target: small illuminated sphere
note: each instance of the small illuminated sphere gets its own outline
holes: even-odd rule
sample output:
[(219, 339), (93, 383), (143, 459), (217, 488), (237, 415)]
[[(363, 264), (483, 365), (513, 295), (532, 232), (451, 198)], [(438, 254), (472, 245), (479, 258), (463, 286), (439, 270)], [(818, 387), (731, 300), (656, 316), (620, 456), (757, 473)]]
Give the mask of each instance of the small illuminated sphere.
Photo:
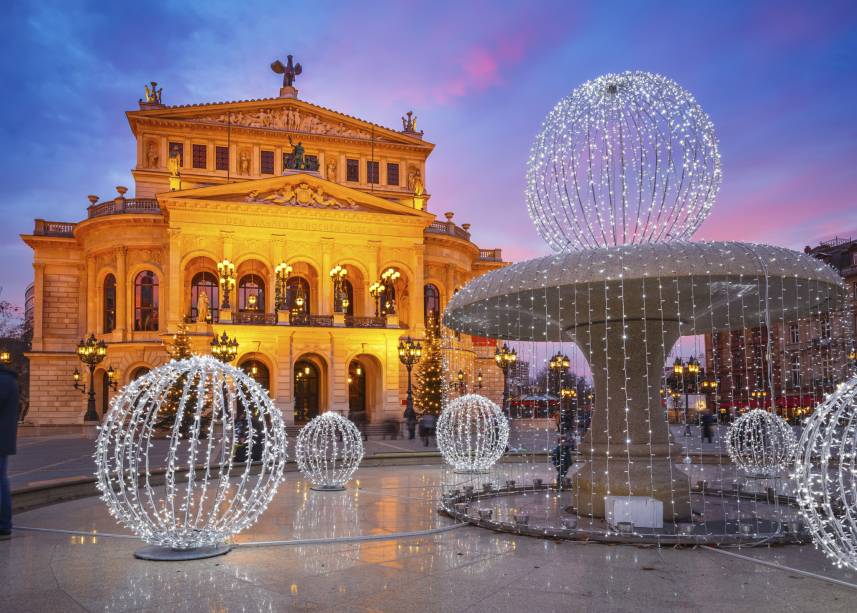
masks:
[(754, 409), (741, 416), (730, 427), (727, 434), (727, 450), (732, 461), (738, 468), (749, 474), (756, 475), (771, 475), (785, 468), (791, 463), (796, 445), (796, 441), (792, 430), (788, 423), (776, 414), (762, 409)]
[[(286, 462), (287, 440), (282, 415), (263, 388), (238, 368), (222, 363), (210, 356), (195, 356), (181, 360), (174, 360), (127, 384), (115, 398), (100, 430), (96, 448), (97, 484), (112, 516), (151, 545), (178, 550), (190, 550), (223, 545), (233, 535), (253, 524), (266, 509), (282, 480)], [(257, 470), (248, 462), (233, 461), (235, 446), (245, 441), (253, 441), (261, 447), (261, 461)], [(155, 483), (149, 467), (163, 466), (165, 470)], [(165, 449), (155, 441), (166, 431), (167, 445)]]
[(656, 74), (639, 71), (605, 75), (585, 83), (561, 101), (549, 112), (531, 149), (526, 176), (527, 208), (540, 236), (558, 253), (599, 247), (689, 239), (708, 214), (721, 185), (721, 166), (714, 126), (692, 95), (671, 80)]
[(857, 571), (857, 376), (854, 376), (825, 399), (807, 420), (796, 454), (794, 477), (797, 487), (796, 496), (799, 507), (817, 548), (821, 549), (839, 567), (846, 566)]
[(490, 468), (503, 454), (508, 442), (509, 434), (509, 424), (500, 407), (489, 399), (477, 394), (467, 394), (451, 400), (443, 410), (438, 420), (436, 431), (437, 445), (446, 462), (457, 472), (483, 472)]
[(312, 484), (314, 490), (342, 490), (358, 467), (363, 457), (362, 435), (353, 422), (333, 411), (328, 411), (314, 418), (302, 428), (298, 435), (296, 445), (296, 459), (299, 469)]

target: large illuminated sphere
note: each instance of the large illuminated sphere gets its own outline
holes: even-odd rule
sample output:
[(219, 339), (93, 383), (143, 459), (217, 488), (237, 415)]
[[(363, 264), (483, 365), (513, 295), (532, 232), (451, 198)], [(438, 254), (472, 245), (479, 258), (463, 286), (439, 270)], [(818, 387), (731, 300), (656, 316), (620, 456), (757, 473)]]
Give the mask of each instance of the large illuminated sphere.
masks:
[(556, 105), (548, 115), (534, 143), (528, 162), (526, 196), (529, 213), (540, 235), (557, 253), (606, 246), (688, 239), (707, 216), (721, 184), (721, 165), (713, 124), (691, 94), (668, 78), (647, 72), (626, 72), (619, 74), (609, 74), (584, 83)]
[[(282, 478), (286, 461), (287, 441), (282, 416), (263, 388), (241, 370), (222, 363), (209, 356), (195, 356), (184, 360), (172, 361), (127, 384), (114, 399), (98, 436), (96, 456), (98, 486), (112, 515), (148, 543), (170, 549), (187, 550), (221, 545), (257, 520), (272, 499)], [(235, 444), (255, 440), (262, 450), (259, 467), (233, 461)], [(164, 474), (151, 475), (151, 468), (164, 466)], [(167, 445), (161, 442), (165, 432)]]
[(772, 475), (785, 468), (791, 463), (796, 445), (796, 441), (792, 429), (787, 422), (777, 415), (762, 409), (754, 409), (741, 416), (730, 427), (727, 434), (727, 450), (733, 463), (746, 473), (754, 475)]
[(446, 462), (459, 472), (482, 472), (491, 467), (503, 454), (508, 442), (509, 434), (509, 425), (499, 406), (485, 397), (475, 394), (467, 394), (451, 400), (443, 410), (438, 420), (436, 431), (437, 445)]
[(797, 501), (816, 545), (840, 567), (846, 566), (857, 571), (857, 377), (852, 377), (847, 383), (843, 384), (820, 404), (806, 422), (796, 456), (794, 477), (797, 485)]
[(302, 428), (298, 435), (296, 445), (296, 460), (300, 470), (312, 483), (313, 489), (324, 490), (342, 490), (358, 467), (363, 457), (362, 435), (353, 422), (333, 411), (328, 411), (314, 418)]

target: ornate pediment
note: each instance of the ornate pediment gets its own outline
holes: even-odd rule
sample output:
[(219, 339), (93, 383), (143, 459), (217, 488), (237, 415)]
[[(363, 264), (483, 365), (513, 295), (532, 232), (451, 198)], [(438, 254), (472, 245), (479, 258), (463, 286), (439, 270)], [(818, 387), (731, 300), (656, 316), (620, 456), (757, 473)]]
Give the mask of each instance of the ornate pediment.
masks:
[(333, 122), (315, 113), (301, 109), (285, 106), (286, 107), (231, 112), (190, 118), (188, 121), (258, 128), (273, 128), (313, 134), (360, 138), (371, 138), (371, 133), (367, 130), (348, 125), (341, 121)]
[(303, 182), (292, 185), (288, 184), (273, 190), (252, 190), (244, 197), (244, 201), (248, 202), (278, 204), (278, 205), (320, 208), (349, 209), (359, 209), (358, 205), (349, 198), (336, 197), (327, 193), (321, 184), (313, 188), (307, 183)]

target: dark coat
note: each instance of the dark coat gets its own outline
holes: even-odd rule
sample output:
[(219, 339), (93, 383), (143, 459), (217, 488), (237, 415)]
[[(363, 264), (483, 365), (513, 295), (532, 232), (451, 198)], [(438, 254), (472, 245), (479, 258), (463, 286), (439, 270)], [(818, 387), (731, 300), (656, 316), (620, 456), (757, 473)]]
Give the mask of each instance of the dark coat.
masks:
[(12, 455), (16, 453), (17, 424), (19, 416), (19, 401), (17, 381), (17, 374), (13, 371), (0, 366), (0, 455)]

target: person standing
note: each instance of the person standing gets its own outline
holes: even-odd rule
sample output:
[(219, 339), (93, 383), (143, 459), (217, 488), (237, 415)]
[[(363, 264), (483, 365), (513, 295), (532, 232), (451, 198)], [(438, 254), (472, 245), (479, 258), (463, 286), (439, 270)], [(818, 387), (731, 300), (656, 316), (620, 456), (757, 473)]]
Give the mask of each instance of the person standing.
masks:
[(19, 415), (19, 402), (17, 382), (17, 373), (0, 365), (0, 539), (6, 539), (11, 536), (12, 518), (11, 490), (8, 475), (8, 457), (16, 453), (17, 424)]
[(403, 415), (406, 421), (406, 425), (408, 432), (408, 440), (414, 440), (416, 437), (416, 433), (417, 419), (416, 412), (409, 406), (405, 411)]
[(714, 425), (717, 420), (712, 411), (707, 411), (702, 418), (702, 439), (703, 443), (707, 439), (708, 443), (713, 443)]
[(430, 438), (435, 435), (435, 416), (430, 413), (424, 413), (421, 417), (419, 421), (420, 435), (424, 442), (424, 446), (429, 447)]

